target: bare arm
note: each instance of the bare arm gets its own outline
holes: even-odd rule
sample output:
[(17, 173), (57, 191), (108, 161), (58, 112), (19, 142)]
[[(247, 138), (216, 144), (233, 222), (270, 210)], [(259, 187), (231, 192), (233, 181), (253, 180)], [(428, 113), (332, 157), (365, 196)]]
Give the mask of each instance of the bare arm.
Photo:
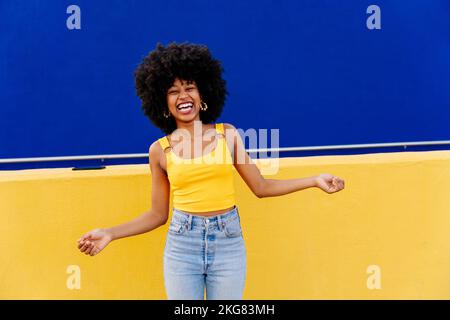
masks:
[(291, 179), (281, 180), (269, 179), (265, 179), (262, 187), (259, 193), (259, 197), (265, 197), (278, 196), (287, 194), (309, 188), (317, 186), (316, 176), (311, 176), (311, 177)]
[(233, 162), (235, 168), (248, 186), (256, 196), (260, 198), (265, 197), (270, 197), (283, 195), (298, 191), (312, 187), (317, 187), (328, 193), (334, 193), (344, 188), (344, 181), (339, 178), (329, 174), (321, 174), (317, 176), (302, 178), (280, 180), (272, 179), (267, 179), (262, 176), (258, 168), (246, 151), (242, 140), (235, 127), (229, 124), (225, 124), (226, 133), (228, 144), (233, 146), (234, 153)]
[(164, 170), (161, 168), (160, 163), (161, 156), (165, 156), (157, 141), (150, 146), (149, 153), (150, 167), (152, 174), (152, 208), (134, 219), (128, 222), (110, 228), (100, 229), (95, 229), (82, 236), (78, 241), (78, 248), (83, 252), (92, 256), (97, 254), (102, 250), (113, 240), (140, 234), (148, 232), (166, 223), (168, 216), (170, 189), (169, 182)]
[(150, 167), (152, 175), (152, 208), (146, 212), (132, 220), (123, 224), (113, 227), (105, 229), (106, 232), (110, 234), (113, 240), (136, 235), (148, 232), (161, 226), (167, 222), (169, 206), (169, 195), (170, 189), (168, 179), (164, 171), (160, 165), (160, 159), (161, 155), (164, 156), (162, 149), (156, 141), (150, 146), (149, 153)]

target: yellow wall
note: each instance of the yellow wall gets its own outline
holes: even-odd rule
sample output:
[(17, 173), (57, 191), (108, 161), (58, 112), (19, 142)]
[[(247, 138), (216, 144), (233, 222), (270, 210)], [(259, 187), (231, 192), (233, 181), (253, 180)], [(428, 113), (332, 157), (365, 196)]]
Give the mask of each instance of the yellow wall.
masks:
[[(281, 159), (279, 173), (267, 177), (284, 179), (331, 173), (345, 179), (346, 189), (331, 195), (314, 188), (275, 198), (257, 199), (236, 173), (237, 198), (247, 250), (248, 268), (244, 299), (450, 299), (450, 151), (431, 151), (342, 156), (329, 156)], [(76, 241), (83, 233), (97, 227), (107, 227), (128, 221), (151, 207), (151, 179), (148, 165), (110, 166), (100, 171), (72, 171), (68, 169), (49, 169), (0, 172), (0, 299), (165, 299), (162, 271), (162, 256), (167, 225), (146, 234), (112, 242), (99, 256), (91, 257), (78, 252)], [(68, 266), (80, 266), (81, 289), (67, 289)], [(381, 289), (368, 289), (368, 280), (380, 279)], [(381, 272), (377, 278), (366, 270), (374, 264)]]

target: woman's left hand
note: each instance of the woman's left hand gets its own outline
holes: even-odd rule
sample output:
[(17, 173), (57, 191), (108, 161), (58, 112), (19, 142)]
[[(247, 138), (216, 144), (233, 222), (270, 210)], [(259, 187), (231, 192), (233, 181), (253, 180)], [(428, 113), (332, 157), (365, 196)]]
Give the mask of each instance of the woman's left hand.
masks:
[(316, 186), (329, 194), (337, 192), (343, 189), (344, 189), (344, 180), (340, 179), (340, 178), (330, 174), (324, 173), (325, 174), (321, 174), (316, 177)]

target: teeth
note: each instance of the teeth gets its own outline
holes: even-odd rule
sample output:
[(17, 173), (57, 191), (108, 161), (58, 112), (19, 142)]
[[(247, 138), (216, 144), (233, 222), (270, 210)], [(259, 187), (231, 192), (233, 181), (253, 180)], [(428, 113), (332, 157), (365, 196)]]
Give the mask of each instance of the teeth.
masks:
[(193, 106), (192, 103), (188, 102), (190, 103), (183, 103), (177, 106), (178, 109), (186, 108), (187, 107), (191, 107)]

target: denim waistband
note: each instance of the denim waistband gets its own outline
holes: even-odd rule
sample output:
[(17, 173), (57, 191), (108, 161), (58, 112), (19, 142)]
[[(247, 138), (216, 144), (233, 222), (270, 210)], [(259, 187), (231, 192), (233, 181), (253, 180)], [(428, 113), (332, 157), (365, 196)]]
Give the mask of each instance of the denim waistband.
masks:
[(205, 224), (212, 225), (217, 225), (221, 229), (226, 222), (235, 218), (239, 216), (237, 205), (228, 211), (224, 213), (212, 216), (204, 216), (194, 215), (180, 210), (173, 207), (172, 221), (176, 222), (180, 224), (186, 224), (190, 230), (194, 226), (204, 226)]

